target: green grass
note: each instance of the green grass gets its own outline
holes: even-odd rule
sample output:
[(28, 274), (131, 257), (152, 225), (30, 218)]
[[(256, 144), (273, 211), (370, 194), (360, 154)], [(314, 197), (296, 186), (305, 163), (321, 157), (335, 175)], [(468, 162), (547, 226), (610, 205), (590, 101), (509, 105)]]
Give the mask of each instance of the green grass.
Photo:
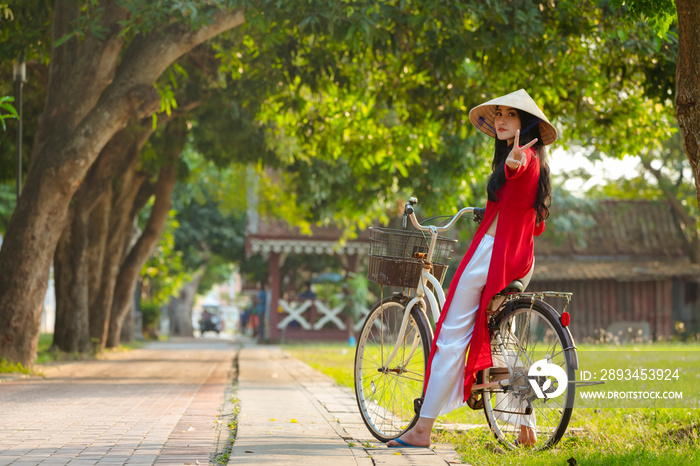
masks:
[(662, 408), (700, 408), (700, 372), (700, 346), (696, 343), (681, 345), (677, 344), (629, 345), (614, 347), (599, 347), (588, 345), (580, 345), (578, 353), (579, 361), (578, 381), (588, 377), (591, 381), (605, 379), (605, 384), (578, 389), (593, 392), (615, 391), (619, 392), (646, 391), (667, 391), (682, 392), (683, 400), (606, 400), (602, 406), (600, 400), (585, 400), (577, 396), (576, 402), (579, 407), (628, 408), (634, 407), (643, 408), (657, 407)]
[[(433, 442), (453, 444), (464, 461), (477, 465), (532, 465), (567, 464), (567, 460), (573, 457), (580, 465), (673, 465), (700, 464), (700, 406), (689, 401), (684, 408), (596, 408), (574, 409), (569, 427), (573, 427), (556, 447), (545, 452), (534, 452), (523, 449), (504, 453), (498, 451), (497, 444), (488, 428), (483, 412), (461, 408), (437, 419), (438, 423), (481, 424), (483, 428), (456, 432), (434, 431)], [(595, 371), (612, 366), (628, 355), (642, 367), (658, 367), (658, 356), (675, 354), (673, 362), (686, 364), (691, 370), (675, 389), (691, 390), (696, 401), (698, 394), (697, 362), (700, 357), (700, 342), (687, 343), (667, 343), (616, 345), (579, 344), (579, 354), (589, 352), (596, 357), (581, 357), (582, 369)], [(283, 347), (288, 353), (334, 379), (339, 385), (353, 387), (354, 349), (345, 344), (314, 344), (310, 345), (288, 345)], [(670, 353), (639, 354), (647, 351)]]
[(12, 363), (8, 362), (4, 357), (0, 361), (0, 373), (18, 373), (28, 375), (33, 375), (36, 373), (32, 369), (24, 367), (21, 363)]
[[(38, 364), (55, 359), (50, 356), (49, 347), (51, 346), (53, 335), (51, 334), (40, 334), (38, 343), (37, 352), (38, 354), (36, 362)], [(41, 375), (41, 373), (32, 368), (28, 368), (19, 363), (9, 363), (4, 357), (0, 362), (0, 373), (16, 373), (28, 375)]]
[[(37, 357), (35, 361), (36, 365), (57, 361), (72, 361), (91, 360), (97, 358), (103, 353), (127, 351), (143, 348), (147, 342), (141, 341), (134, 341), (129, 343), (123, 344), (117, 348), (103, 350), (101, 353), (69, 353), (56, 350), (51, 348), (53, 341), (53, 334), (44, 333), (39, 335), (37, 350)], [(0, 373), (20, 373), (28, 375), (42, 375), (33, 368), (26, 368), (20, 364), (12, 364), (3, 359), (0, 362)]]
[(340, 386), (353, 387), (354, 383), (352, 368), (354, 363), (355, 348), (348, 345), (349, 344), (312, 344), (300, 346), (298, 345), (287, 345), (282, 348), (292, 356), (303, 361), (313, 368), (333, 378)]
[(465, 432), (445, 432), (434, 435), (434, 441), (452, 443), (463, 459), (477, 465), (527, 465), (566, 464), (568, 459), (573, 457), (581, 465), (640, 465), (699, 464), (698, 437), (700, 430), (700, 415), (697, 410), (658, 409), (619, 409), (609, 410), (575, 409), (569, 426), (583, 428), (583, 432), (579, 434), (568, 433), (556, 447), (544, 452), (534, 452), (523, 450), (510, 451), (504, 454), (495, 452), (493, 446), (497, 444), (486, 427)]
[[(240, 400), (235, 395), (231, 397), (231, 402), (234, 406), (232, 414), (232, 420), (227, 425), (229, 432), (229, 436), (222, 452), (215, 456), (215, 461), (222, 466), (228, 464), (231, 452), (237, 435), (238, 423), (238, 416), (240, 412)], [(234, 391), (237, 390), (237, 385), (234, 380)]]

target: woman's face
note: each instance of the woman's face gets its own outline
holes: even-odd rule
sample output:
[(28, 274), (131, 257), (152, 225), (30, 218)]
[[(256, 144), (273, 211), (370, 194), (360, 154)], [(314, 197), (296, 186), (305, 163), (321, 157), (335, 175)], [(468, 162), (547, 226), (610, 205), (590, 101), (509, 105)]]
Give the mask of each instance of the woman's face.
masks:
[(521, 122), (518, 114), (515, 108), (497, 106), (494, 123), (494, 127), (499, 140), (505, 140), (511, 143), (515, 136), (517, 130), (521, 130)]

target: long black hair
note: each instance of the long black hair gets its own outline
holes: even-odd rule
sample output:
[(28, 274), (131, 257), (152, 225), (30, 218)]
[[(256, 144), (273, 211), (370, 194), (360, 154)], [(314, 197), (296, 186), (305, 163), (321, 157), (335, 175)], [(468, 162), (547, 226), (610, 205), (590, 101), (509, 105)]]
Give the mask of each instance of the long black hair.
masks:
[[(516, 109), (519, 116), (522, 129), (519, 138), (519, 144), (524, 145), (536, 138), (539, 140), (531, 148), (535, 150), (540, 168), (538, 189), (534, 206), (536, 213), (536, 224), (540, 223), (549, 217), (549, 206), (551, 202), (551, 179), (548, 165), (546, 161), (546, 149), (542, 141), (539, 128), (539, 119), (529, 113)], [(496, 136), (494, 158), (492, 164), (493, 171), (489, 178), (487, 187), (488, 201), (498, 202), (497, 193), (506, 181), (505, 172), (505, 161), (511, 150), (506, 140), (500, 140)]]

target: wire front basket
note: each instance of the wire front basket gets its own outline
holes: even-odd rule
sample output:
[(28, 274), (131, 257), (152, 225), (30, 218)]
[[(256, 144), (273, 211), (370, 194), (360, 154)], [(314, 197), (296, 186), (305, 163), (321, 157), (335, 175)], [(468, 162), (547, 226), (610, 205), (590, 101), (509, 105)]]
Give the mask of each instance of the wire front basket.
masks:
[[(423, 259), (428, 251), (430, 237), (416, 230), (412, 231), (381, 228), (370, 228), (370, 242), (369, 265), (367, 278), (381, 285), (401, 287), (417, 287), (419, 283), (423, 264)], [(442, 283), (447, 269), (453, 246), (457, 241), (446, 237), (438, 236), (432, 259), (432, 274)]]

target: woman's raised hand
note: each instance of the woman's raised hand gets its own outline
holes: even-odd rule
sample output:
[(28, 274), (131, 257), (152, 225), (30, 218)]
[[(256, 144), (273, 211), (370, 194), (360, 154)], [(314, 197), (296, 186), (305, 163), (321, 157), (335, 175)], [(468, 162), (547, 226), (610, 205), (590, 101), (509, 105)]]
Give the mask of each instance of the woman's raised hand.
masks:
[(536, 138), (531, 141), (525, 145), (521, 147), (519, 145), (519, 130), (517, 130), (514, 137), (513, 147), (506, 160), (506, 165), (513, 170), (517, 170), (526, 160), (525, 150), (529, 148), (536, 143), (538, 139)]

